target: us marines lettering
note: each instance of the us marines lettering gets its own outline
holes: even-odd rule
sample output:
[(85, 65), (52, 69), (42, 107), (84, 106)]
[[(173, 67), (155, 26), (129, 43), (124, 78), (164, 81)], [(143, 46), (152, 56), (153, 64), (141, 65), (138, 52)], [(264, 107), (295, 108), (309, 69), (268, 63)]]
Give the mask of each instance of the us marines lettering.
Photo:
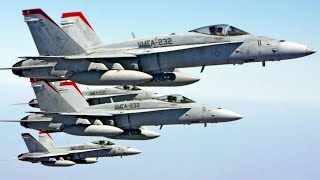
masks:
[(164, 38), (160, 39), (156, 38), (153, 40), (149, 40), (141, 41), (137, 42), (139, 47), (150, 47), (165, 46), (171, 45), (173, 44), (172, 39), (173, 38)]
[(113, 107), (115, 107), (115, 111), (116, 110), (122, 109), (120, 110), (125, 109), (139, 109), (140, 107), (140, 103), (130, 103), (126, 104), (117, 104)]

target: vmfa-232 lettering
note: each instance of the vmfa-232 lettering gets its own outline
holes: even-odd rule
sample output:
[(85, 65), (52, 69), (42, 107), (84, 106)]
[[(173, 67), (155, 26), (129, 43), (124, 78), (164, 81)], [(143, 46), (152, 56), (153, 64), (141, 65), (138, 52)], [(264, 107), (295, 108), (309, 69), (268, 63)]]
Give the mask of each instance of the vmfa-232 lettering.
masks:
[(137, 42), (137, 43), (140, 48), (145, 47), (153, 47), (151, 48), (158, 47), (173, 45), (174, 44), (172, 38), (155, 38), (155, 39), (140, 41)]
[(123, 104), (118, 104), (114, 105), (114, 109), (117, 110), (123, 110), (136, 109), (140, 109), (140, 103), (125, 103)]

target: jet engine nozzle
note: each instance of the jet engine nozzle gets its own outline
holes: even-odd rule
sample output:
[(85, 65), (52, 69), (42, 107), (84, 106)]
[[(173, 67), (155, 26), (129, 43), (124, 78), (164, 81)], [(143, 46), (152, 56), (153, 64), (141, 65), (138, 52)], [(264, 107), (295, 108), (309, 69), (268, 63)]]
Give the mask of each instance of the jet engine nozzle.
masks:
[[(20, 77), (22, 77), (23, 76), (22, 69), (12, 69), (12, 73)], [(21, 60), (23, 61), (20, 61), (16, 63), (12, 66), (13, 68), (18, 67), (22, 67), (22, 62), (25, 60)]]

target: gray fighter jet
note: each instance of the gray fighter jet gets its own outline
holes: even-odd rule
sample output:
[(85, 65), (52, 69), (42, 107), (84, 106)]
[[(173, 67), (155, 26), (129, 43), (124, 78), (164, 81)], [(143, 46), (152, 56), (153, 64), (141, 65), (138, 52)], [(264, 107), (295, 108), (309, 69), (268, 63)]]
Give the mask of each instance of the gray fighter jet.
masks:
[(220, 108), (215, 108), (210, 106), (199, 104), (181, 95), (175, 95), (163, 96), (156, 99), (142, 100), (134, 100), (130, 101), (109, 103), (89, 106), (86, 100), (78, 91), (74, 84), (57, 89), (50, 83), (46, 81), (36, 80), (32, 80), (32, 85), (39, 103), (41, 112), (29, 112), (34, 114), (27, 116), (20, 121), (21, 125), (27, 128), (35, 129), (48, 132), (64, 132), (72, 135), (85, 136), (102, 136), (115, 139), (142, 140), (152, 139), (160, 136), (159, 134), (144, 128), (143, 126), (158, 126), (180, 124), (190, 124), (203, 123), (203, 124), (235, 121), (243, 117), (238, 114), (228, 110)]
[[(24, 56), (22, 61), (18, 62), (11, 68), (14, 74), (19, 76), (43, 79), (53, 81), (69, 79), (81, 84), (94, 85), (125, 85), (129, 84), (133, 85), (154, 86), (178, 86), (190, 84), (199, 80), (198, 78), (178, 71), (177, 68), (194, 67), (202, 67), (201, 72), (207, 65), (241, 64), (255, 62), (262, 62), (264, 66), (266, 61), (277, 61), (302, 57), (315, 53), (316, 51), (303, 45), (283, 40), (272, 39), (267, 37), (256, 36), (239, 29), (233, 26), (222, 24), (215, 25), (199, 28), (183, 33), (175, 33), (145, 38), (136, 38), (128, 41), (104, 45), (95, 37), (88, 44), (88, 39), (80, 38), (87, 34), (89, 37), (96, 36), (92, 32), (92, 28), (83, 16), (79, 19), (79, 14), (71, 15), (73, 14), (65, 15), (63, 23), (64, 30), (70, 34), (78, 34), (80, 37), (72, 36), (72, 38), (66, 33), (49, 17), (40, 9), (23, 10), (23, 14), (31, 32), (39, 52), (40, 56)], [(79, 22), (87, 26), (80, 26), (78, 22), (72, 21), (78, 17)]]
[[(82, 91), (79, 91), (86, 99), (89, 104), (90, 105), (94, 105), (107, 103), (124, 101), (135, 100), (141, 100), (152, 99), (160, 96), (159, 95), (159, 94), (154, 92), (143, 90), (135, 86), (128, 85), (126, 86), (119, 86), (115, 87), (98, 89)], [(39, 108), (39, 105), (37, 99), (33, 99), (26, 103), (20, 103), (15, 105), (18, 105), (27, 104), (32, 107), (37, 108)], [(72, 84), (75, 82), (68, 81), (65, 81), (61, 82), (57, 82), (53, 84), (58, 88), (62, 87), (68, 84)]]
[(31, 135), (28, 133), (23, 133), (22, 136), (23, 140), (24, 140), (29, 151), (28, 153), (20, 154), (18, 157), (19, 160), (34, 163), (41, 163), (42, 165), (54, 167), (63, 167), (72, 166), (78, 164), (91, 164), (97, 162), (98, 157), (105, 157), (124, 156), (135, 155), (141, 153), (140, 151), (136, 149), (118, 145), (116, 145), (112, 142), (103, 140), (90, 143), (75, 145), (60, 147), (55, 147), (54, 142), (48, 133), (39, 132), (39, 142)]

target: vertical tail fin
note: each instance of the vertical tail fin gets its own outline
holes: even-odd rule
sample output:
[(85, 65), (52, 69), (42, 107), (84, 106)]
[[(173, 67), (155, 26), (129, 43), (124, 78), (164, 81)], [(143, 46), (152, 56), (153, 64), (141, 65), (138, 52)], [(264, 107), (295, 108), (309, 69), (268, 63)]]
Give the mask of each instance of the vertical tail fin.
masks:
[(92, 27), (82, 13), (83, 12), (69, 12), (67, 13), (63, 13), (61, 22), (62, 28), (65, 32), (73, 38), (82, 48), (87, 49), (98, 46), (100, 46), (103, 44), (95, 32)]
[(67, 34), (46, 14), (40, 9), (31, 9), (22, 11), (24, 16), (25, 21), (29, 27), (31, 33), (40, 55), (52, 55), (50, 56), (59, 55), (73, 55), (85, 53), (86, 51), (78, 44)]
[(59, 92), (50, 82), (46, 81), (31, 79), (30, 80), (33, 88), (38, 101), (39, 106), (42, 111), (55, 112), (76, 112), (76, 110), (61, 96)]
[(60, 82), (59, 88), (54, 87), (50, 82), (46, 81), (31, 79), (32, 86), (33, 88), (38, 101), (39, 106), (42, 111), (55, 112), (75, 112), (89, 106), (85, 99), (82, 95), (80, 91), (77, 87), (74, 82)]
[(42, 144), (46, 149), (51, 150), (55, 148), (55, 145), (52, 138), (51, 138), (50, 134), (43, 132), (39, 132), (39, 140), (40, 144)]
[(62, 97), (73, 106), (74, 109), (79, 110), (84, 108), (89, 107), (89, 105), (82, 93), (78, 87), (75, 82), (71, 81), (61, 81), (63, 82), (58, 82), (55, 85), (58, 89)]
[(48, 150), (41, 144), (31, 135), (28, 133), (23, 133), (21, 134), (23, 139), (24, 140), (27, 147), (30, 153), (41, 152), (48, 152)]

